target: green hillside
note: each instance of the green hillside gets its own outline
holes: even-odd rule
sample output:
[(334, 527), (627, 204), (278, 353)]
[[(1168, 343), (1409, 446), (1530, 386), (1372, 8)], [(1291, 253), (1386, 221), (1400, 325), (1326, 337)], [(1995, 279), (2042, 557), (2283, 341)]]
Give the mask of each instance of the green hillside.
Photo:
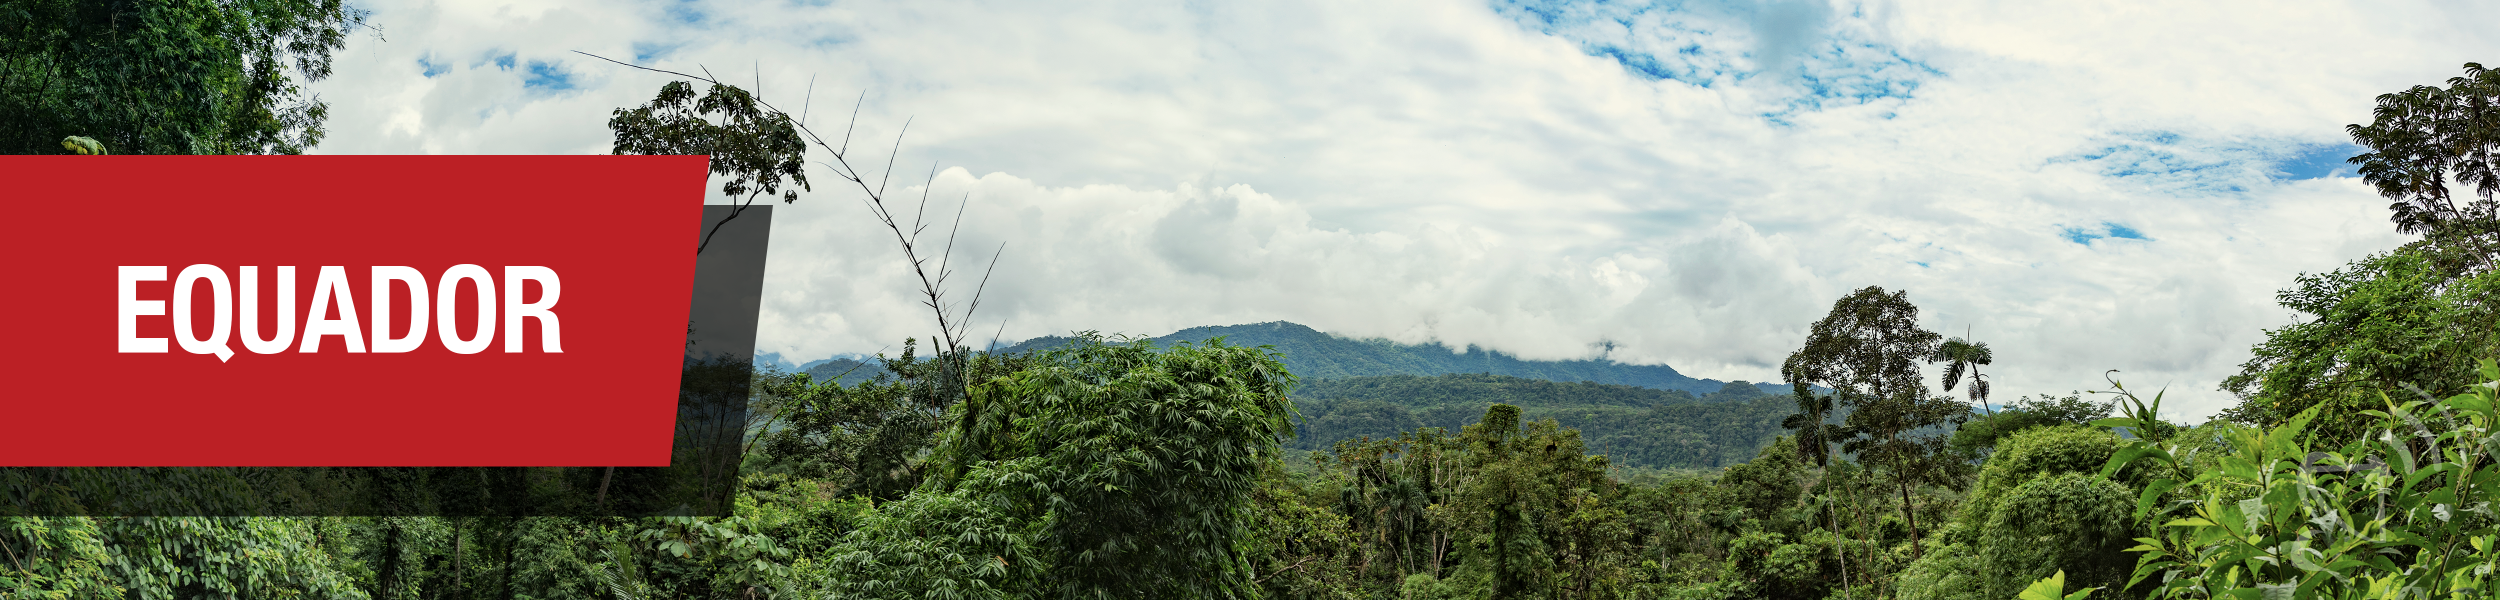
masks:
[(1715, 468), (1745, 462), (1784, 432), (1778, 422), (1794, 410), (1794, 401), (1784, 395), (1767, 394), (1748, 382), (1727, 383), (1709, 395), (1697, 396), (1688, 392), (1585, 382), (1566, 383), (1501, 375), (1449, 374), (1433, 376), (1397, 375), (1308, 380), (1294, 395), (1303, 418), (1287, 448), (1325, 451), (1344, 439), (1387, 439), (1424, 427), (1441, 427), (1453, 433), (1481, 418), (1488, 406), (1497, 403), (1519, 406), (1526, 420), (1554, 419), (1562, 426), (1579, 429), (1592, 454), (1606, 454), (1614, 465), (1657, 469)]
[[(1697, 395), (1716, 393), (1726, 382), (1688, 377), (1665, 365), (1631, 365), (1603, 359), (1556, 361), (1531, 361), (1471, 346), (1459, 352), (1439, 343), (1408, 345), (1380, 339), (1353, 339), (1329, 334), (1295, 323), (1278, 321), (1257, 324), (1195, 327), (1151, 339), (1160, 345), (1225, 337), (1228, 344), (1244, 346), (1270, 345), (1283, 354), (1287, 369), (1306, 382), (1322, 379), (1398, 375), (1426, 376), (1459, 373), (1500, 375), (1560, 382), (1589, 382), (1682, 391)], [(1003, 348), (1014, 351), (1054, 347), (1068, 342), (1065, 336), (1043, 336)], [(1754, 384), (1773, 393), (1785, 391), (1783, 385)]]

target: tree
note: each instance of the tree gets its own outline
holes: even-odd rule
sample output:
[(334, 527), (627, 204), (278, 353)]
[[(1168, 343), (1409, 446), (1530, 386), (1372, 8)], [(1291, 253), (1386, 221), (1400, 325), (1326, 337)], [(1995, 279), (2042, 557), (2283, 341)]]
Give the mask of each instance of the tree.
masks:
[(719, 228), (742, 213), (759, 196), (778, 195), (785, 204), (796, 202), (798, 190), (781, 190), (784, 179), (802, 189), (810, 189), (804, 170), (806, 145), (788, 115), (763, 108), (753, 94), (742, 88), (714, 82), (698, 100), (691, 84), (681, 81), (666, 83), (650, 103), (634, 109), (616, 109), (607, 125), (614, 134), (613, 154), (646, 155), (707, 155), (711, 174), (727, 176), (720, 191), (733, 201), (741, 201), (731, 215), (718, 223), (699, 241), (697, 253), (702, 251)]
[(1850, 409), (1845, 425), (1853, 437), (1842, 447), (1871, 463), (1885, 465), (1899, 485), (1904, 516), (1910, 527), (1914, 555), (1920, 553), (1917, 522), (1910, 495), (1912, 486), (1939, 479), (1953, 467), (1938, 459), (1946, 443), (1940, 436), (1910, 436), (1916, 430), (1960, 422), (1969, 412), (1957, 402), (1930, 397), (1920, 378), (1919, 363), (1936, 357), (1939, 335), (1917, 327), (1917, 308), (1906, 299), (1906, 292), (1890, 292), (1870, 285), (1840, 299), (1826, 317), (1813, 324), (1803, 348), (1790, 355), (1782, 366), (1782, 376), (1804, 391), (1809, 384), (1820, 384), (1834, 389), (1842, 407)]
[[(1794, 394), (1799, 412), (1786, 417), (1782, 423), (1783, 428), (1796, 432), (1793, 440), (1798, 458), (1817, 467), (1829, 465), (1831, 446), (1848, 436), (1847, 428), (1828, 422), (1834, 404), (1829, 395), (1813, 394), (1801, 385)], [(1842, 531), (1838, 517), (1837, 508), (1826, 502), (1824, 506), (1826, 515), (1830, 520), (1830, 531), (1834, 532), (1834, 552), (1840, 567), (1842, 586), (1846, 590), (1848, 579), (1845, 549), (1840, 548), (1837, 532)], [(1800, 472), (1801, 487), (1804, 474)]]
[[(2429, 253), (2452, 272), (2458, 269), (2491, 270), (2500, 235), (2500, 205), (2493, 198), (2500, 189), (2500, 74), (2475, 63), (2465, 63), (2463, 76), (2449, 79), (2450, 87), (2420, 86), (2378, 97), (2371, 125), (2351, 124), (2345, 129), (2354, 141), (2371, 151), (2351, 158), (2362, 178), (2390, 201), (2391, 219), (2402, 233), (2422, 235), (2438, 251)], [(2450, 179), (2472, 190), (2462, 202), (2448, 184)]]
[(1108, 344), (1089, 334), (1081, 344), (1045, 353), (1033, 367), (977, 383), (931, 460), (936, 464), (929, 480), (912, 495), (963, 494), (1000, 507), (1030, 531), (1032, 549), (1048, 572), (1049, 595), (1068, 597), (1237, 597), (1254, 595), (1248, 512), (1264, 461), (1276, 460), (1281, 439), (1291, 435), (1291, 406), (1285, 395), (1294, 382), (1275, 356), (1261, 349), (1226, 346), (1220, 339), (1157, 351), (1147, 342)]
[(66, 0), (0, 0), (0, 154), (61, 154), (65, 137), (83, 136), (118, 154), (298, 154), (320, 142), (328, 106), (301, 86), (331, 75), (331, 52), (342, 47), (347, 33), (363, 26), (366, 13), (337, 0), (124, 0), (97, 2)]
[[(855, 129), (858, 104), (853, 108), (852, 123), (837, 143), (815, 133), (808, 124), (809, 107), (803, 104), (800, 116), (794, 119), (760, 94), (749, 92), (708, 75), (700, 76), (637, 65), (577, 51), (581, 54), (634, 69), (677, 76), (709, 84), (729, 124), (706, 130), (704, 103), (697, 102), (693, 116), (626, 120), (626, 128), (617, 130), (621, 141), (628, 132), (653, 132), (652, 137), (688, 150), (699, 148), (712, 151), (748, 144), (753, 148), (730, 173), (742, 173), (760, 183), (778, 174), (790, 176), (804, 187), (806, 181), (794, 170), (783, 170), (790, 162), (803, 159), (803, 148), (794, 148), (787, 143), (796, 139), (825, 151), (832, 162), (818, 162), (859, 189), (874, 218), (891, 230), (921, 283), (922, 304), (933, 311), (939, 330), (930, 340), (937, 347), (934, 358), (946, 370), (950, 395), (959, 397), (967, 381), (963, 366), (970, 350), (963, 345), (969, 337), (971, 315), (976, 311), (989, 274), (986, 270), (967, 305), (947, 301), (945, 283), (951, 276), (952, 234), (933, 257), (922, 244), (929, 187), (925, 182), (913, 220), (907, 227), (887, 203), (894, 156), (890, 157), (876, 184), (866, 182), (864, 171), (851, 163), (851, 134)], [(691, 93), (691, 84), (672, 97), (670, 86), (663, 86), (662, 96), (645, 108), (680, 105)], [(712, 141), (699, 137), (679, 137), (666, 128), (674, 123), (686, 130), (731, 136), (730, 141)], [(1001, 244), (990, 261), (993, 269), (1005, 243)], [(960, 205), (955, 222), (959, 227), (964, 206)], [(784, 202), (794, 202), (795, 194), (784, 194)], [(899, 149), (902, 134), (898, 132), (895, 147)], [(629, 115), (628, 111), (618, 110), (620, 119)], [(934, 164), (927, 181), (934, 181)], [(771, 193), (758, 186), (756, 193)], [(723, 192), (735, 195), (726, 185)]]
[(1969, 341), (1966, 337), (1952, 338), (1942, 343), (1934, 360), (1947, 363), (1942, 378), (1942, 389), (1948, 393), (1955, 388), (1966, 371), (1970, 376), (1971, 381), (1966, 393), (1973, 403), (1982, 407), (1984, 411), (1993, 414), (1993, 409), (1989, 407), (1987, 401), (1989, 386), (1976, 367), (1991, 364), (1993, 355), (1986, 343)]
[(2303, 274), (2277, 296), (2279, 304), (2303, 315), (2296, 323), (2270, 330), (2238, 374), (2220, 383), (2242, 401), (2220, 416), (2243, 423), (2272, 426), (2315, 406), (2325, 411), (2311, 434), (2336, 439), (2360, 434), (2368, 421), (2358, 413), (2383, 408), (2378, 396), (2417, 398), (2411, 386), (2433, 397), (2451, 394), (2474, 382), (2468, 361), (2500, 350), (2500, 304), (2500, 271), (2493, 268), (2500, 244), (2500, 138), (2500, 73), (2466, 62), (2463, 76), (2448, 79), (2449, 87), (2421, 86), (2379, 96), (2370, 125), (2347, 125), (2347, 134), (2370, 151), (2350, 158), (2364, 180), (2390, 201), (2390, 219), (2401, 233), (2423, 236), (2393, 251), (2374, 255), (2325, 274)]
[[(958, 399), (945, 395), (942, 363), (917, 355), (917, 340), (907, 340), (899, 358), (880, 355), (876, 363), (884, 370), (869, 381), (846, 386), (837, 379), (817, 382), (807, 373), (766, 384), (759, 407), (772, 413), (757, 438), (754, 459), (761, 471), (785, 472), (840, 484), (836, 496), (862, 495), (881, 501), (897, 499), (918, 487), (929, 467), (925, 451), (935, 445), (946, 426), (948, 411)], [(1002, 376), (1037, 364), (1030, 354), (981, 353), (967, 359), (968, 371), (974, 380)]]
[(1906, 292), (1887, 293), (1880, 287), (1869, 286), (1837, 300), (1828, 316), (1814, 323), (1803, 348), (1791, 354), (1782, 365), (1781, 375), (1802, 389), (1817, 383), (1834, 389), (1843, 407), (1854, 407), (1904, 396), (1925, 396), (1927, 391), (1919, 380), (1919, 364), (1935, 356), (1940, 335), (1917, 327), (1917, 308), (1906, 299)]
[(1801, 389), (1794, 395), (1798, 412), (1782, 419), (1781, 426), (1785, 429), (1794, 431), (1796, 450), (1800, 460), (1821, 467), (1829, 463), (1831, 446), (1839, 443), (1848, 436), (1847, 429), (1829, 422), (1834, 406), (1832, 396), (1814, 393)]
[(2438, 397), (2454, 394), (2475, 382), (2470, 360), (2500, 351), (2500, 271), (2450, 278), (2420, 241), (2397, 251), (2371, 256), (2329, 273), (2300, 275), (2294, 286), (2277, 294), (2279, 303), (2306, 316), (2303, 320), (2269, 331), (2237, 374), (2225, 379), (2219, 387), (2240, 397), (2241, 403), (2220, 415), (2237, 422), (2273, 426), (2312, 407), (2325, 407), (2326, 415), (2311, 432), (2335, 440), (2359, 434), (2368, 422), (2360, 412), (2385, 408), (2380, 393), (2395, 398), (2418, 398), (2413, 389)]
[(1495, 403), (1478, 423), (1464, 428), (1461, 437), (1465, 467), (1472, 472), (1452, 504), (1469, 553), (1464, 570), (1485, 575), (1490, 584), (1489, 597), (1496, 599), (1586, 595), (1589, 576), (1598, 565), (1578, 553), (1594, 549), (1584, 536), (1571, 536), (1572, 523), (1590, 520), (1590, 496), (1608, 493), (1613, 482), (1605, 477), (1606, 458), (1588, 455), (1577, 431), (1564, 428), (1551, 419), (1522, 423), (1518, 407)]
[(2088, 425), (2109, 415), (2109, 404), (2083, 400), (2079, 391), (2063, 397), (2041, 393), (2037, 398), (2026, 396), (2010, 403), (2008, 409), (1977, 418), (1955, 428), (1950, 445), (1955, 453), (1975, 459), (1987, 459), (2005, 437), (2035, 427), (2062, 425)]

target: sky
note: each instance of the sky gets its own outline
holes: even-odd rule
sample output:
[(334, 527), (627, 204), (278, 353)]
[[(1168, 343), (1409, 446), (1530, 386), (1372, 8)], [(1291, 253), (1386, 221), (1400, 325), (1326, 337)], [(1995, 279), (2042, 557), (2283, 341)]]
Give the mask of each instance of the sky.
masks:
[[(2456, 2), (1559, 2), (1374, 0), (1362, 2), (579, 1), (366, 0), (371, 24), (336, 55), (336, 75), (310, 87), (331, 105), (322, 154), (598, 154), (611, 148), (610, 111), (643, 104), (675, 77), (620, 67), (581, 52), (750, 86), (839, 143), (873, 180), (892, 161), (888, 197), (905, 214), (926, 197), (936, 247), (959, 209), (952, 298), (965, 299), (998, 253), (973, 321), (976, 338), (1018, 339), (1083, 330), (1158, 335), (1189, 327), (1288, 320), (1340, 335), (1487, 347), (1531, 359), (1607, 358), (1724, 380), (1778, 381), (1778, 366), (1839, 297), (1869, 285), (1907, 292), (1926, 328), (1991, 344), (1995, 398), (2109, 388), (2106, 372), (2194, 420), (2236, 401), (2216, 384), (2236, 372), (2266, 331), (2295, 321), (2273, 298), (2299, 274), (2323, 272), (2401, 244), (2381, 201), (2342, 160), (2357, 153), (2342, 127), (2368, 121), (2374, 96), (2459, 75), (2463, 62), (2500, 60), (2500, 40), (2473, 25), (2500, 22), (2500, 4)], [(795, 361), (885, 351), (936, 329), (892, 233), (870, 217), (859, 188), (811, 165), (812, 189), (776, 212), (757, 345)]]

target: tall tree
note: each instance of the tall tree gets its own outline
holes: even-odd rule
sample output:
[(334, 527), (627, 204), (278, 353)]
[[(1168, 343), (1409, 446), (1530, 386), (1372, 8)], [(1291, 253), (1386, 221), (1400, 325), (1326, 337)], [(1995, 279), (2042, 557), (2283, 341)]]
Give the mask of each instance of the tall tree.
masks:
[(321, 141), (328, 106), (302, 85), (331, 75), (331, 52), (342, 47), (347, 33), (362, 26), (365, 13), (338, 0), (0, 0), (0, 154), (61, 154), (69, 136), (86, 137), (117, 154), (298, 154)]
[(1977, 367), (1992, 364), (1993, 353), (1986, 343), (1969, 341), (1967, 331), (1966, 336), (1948, 339), (1940, 346), (1936, 359), (1947, 364), (1942, 376), (1942, 389), (1947, 392), (1953, 391), (1966, 372), (1970, 376), (1971, 382), (1965, 393), (1973, 403), (1982, 407), (1984, 411), (1992, 415), (1993, 411), (1987, 403), (1989, 387)]
[[(2351, 158), (2362, 178), (2390, 201), (2391, 219), (2402, 233), (2423, 235), (2438, 252), (2432, 254), (2454, 267), (2489, 271), (2494, 265), (2494, 251), (2500, 249), (2500, 205), (2493, 197), (2500, 189), (2500, 74), (2477, 63), (2465, 63), (2463, 76), (2448, 79), (2449, 87), (2421, 86), (2379, 96), (2370, 125), (2351, 124), (2345, 129), (2354, 141), (2371, 151)], [(2471, 190), (2462, 199), (2448, 184), (2452, 181)]]
[(1798, 386), (1819, 384), (1834, 389), (1843, 407), (1852, 408), (1901, 396), (1925, 396), (1927, 391), (1920, 379), (1920, 364), (1934, 356), (1941, 336), (1917, 326), (1917, 307), (1906, 300), (1906, 292), (1887, 292), (1881, 287), (1869, 286), (1837, 300), (1827, 317), (1814, 323), (1803, 347), (1789, 356), (1781, 367), (1782, 376)]
[(2326, 414), (2311, 431), (2334, 440), (2364, 432), (2363, 411), (2384, 409), (2381, 392), (2398, 399), (2418, 398), (2409, 387), (2440, 397), (2459, 393), (2475, 382), (2471, 361), (2500, 351), (2500, 277), (2499, 271), (2452, 279), (2420, 241), (2396, 251), (2370, 256), (2331, 273), (2299, 275), (2293, 287), (2278, 292), (2278, 303), (2305, 316), (2301, 321), (2269, 330), (2236, 375), (2225, 379), (2219, 387), (2240, 397), (2242, 402), (2221, 416), (2248, 424), (2276, 425), (2312, 407), (2323, 407)]
[(1919, 483), (1937, 479), (1945, 466), (1936, 461), (1946, 442), (1941, 436), (1915, 436), (1912, 432), (1957, 422), (1969, 414), (1956, 402), (1930, 396), (1920, 377), (1919, 364), (1935, 357), (1941, 336), (1917, 326), (1917, 307), (1906, 299), (1906, 292), (1888, 292), (1872, 285), (1840, 298), (1826, 317), (1813, 324), (1803, 348), (1791, 354), (1782, 365), (1782, 376), (1800, 387), (1817, 383), (1834, 389), (1841, 406), (1850, 410), (1845, 425), (1852, 438), (1843, 447), (1867, 461), (1887, 467), (1900, 487), (1903, 516), (1910, 526), (1914, 555), (1922, 553), (1910, 490)]
[(931, 476), (912, 496), (962, 496), (1004, 509), (1032, 538), (1032, 549), (1049, 571), (1048, 596), (1112, 598), (1243, 597), (1255, 595), (1250, 552), (1249, 509), (1264, 461), (1275, 460), (1283, 438), (1292, 435), (1291, 376), (1265, 349), (1225, 346), (1220, 339), (1158, 351), (1147, 342), (1108, 344), (1090, 334), (1083, 343), (1045, 353), (1037, 365), (977, 383), (932, 457)]
[(2500, 72), (2467, 62), (2462, 76), (2449, 79), (2447, 88), (2425, 85), (2379, 96), (2370, 125), (2348, 124), (2345, 132), (2370, 151), (2350, 158), (2364, 180), (2390, 201), (2390, 218), (2399, 232), (2422, 237), (2393, 251), (2357, 260), (2332, 273), (2304, 274), (2277, 295), (2279, 303), (2306, 316), (2298, 322), (2270, 331), (2238, 373), (2220, 385), (2242, 401), (2222, 416), (2247, 423), (2274, 425), (2313, 406), (2326, 409), (2313, 434), (2335, 438), (2363, 433), (2361, 412), (2383, 408), (2379, 393), (2401, 398), (2415, 397), (2410, 387), (2444, 397), (2474, 382), (2468, 361), (2500, 351), (2500, 304), (2491, 300), (2500, 290), (2500, 186)]
[(1466, 469), (1471, 472), (1450, 507), (1469, 542), (1468, 570), (1485, 574), (1491, 585), (1486, 595), (1497, 600), (1534, 597), (1585, 597), (1591, 574), (1603, 569), (1585, 553), (1615, 543), (1600, 536), (1574, 535), (1573, 524), (1605, 520), (1589, 511), (1589, 498), (1611, 492), (1604, 456), (1589, 456), (1577, 431), (1564, 428), (1551, 419), (1523, 423), (1517, 406), (1494, 403), (1477, 424), (1466, 426), (1460, 435)]
[(698, 243), (697, 253), (707, 246), (711, 235), (750, 206), (757, 198), (777, 195), (785, 203), (794, 203), (800, 189), (782, 189), (785, 180), (801, 189), (810, 189), (804, 169), (807, 145), (789, 115), (765, 108), (751, 92), (735, 86), (713, 82), (699, 98), (691, 84), (681, 81), (666, 83), (652, 101), (638, 108), (614, 110), (608, 125), (614, 134), (613, 153), (643, 155), (705, 155), (711, 157), (709, 168), (713, 174), (723, 176), (721, 192), (737, 204), (731, 216), (714, 225)]
[[(1785, 418), (1782, 423), (1783, 428), (1794, 431), (1794, 442), (1798, 458), (1817, 467), (1828, 467), (1832, 446), (1848, 436), (1847, 428), (1829, 422), (1834, 403), (1830, 395), (1814, 394), (1806, 384), (1797, 384), (1794, 394), (1799, 412)], [(1836, 508), (1825, 502), (1825, 515), (1829, 520), (1830, 529), (1834, 534), (1834, 553), (1840, 565), (1844, 591), (1848, 580), (1845, 549), (1840, 547), (1837, 532), (1842, 531)], [(1802, 479), (1804, 475), (1802, 470), (1799, 475), (1801, 488), (1810, 489)]]
[(1783, 419), (1781, 425), (1785, 429), (1794, 431), (1799, 459), (1819, 467), (1827, 465), (1831, 454), (1831, 446), (1842, 442), (1849, 434), (1845, 427), (1829, 422), (1834, 406), (1832, 396), (1812, 393), (1801, 384), (1794, 395), (1798, 412)]

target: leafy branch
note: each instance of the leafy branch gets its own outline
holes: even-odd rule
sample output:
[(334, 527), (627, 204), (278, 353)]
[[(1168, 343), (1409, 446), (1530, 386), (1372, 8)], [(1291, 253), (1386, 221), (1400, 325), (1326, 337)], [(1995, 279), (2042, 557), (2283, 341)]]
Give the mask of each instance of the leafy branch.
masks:
[[(887, 188), (903, 136), (908, 131), (909, 121), (898, 132), (887, 162), (872, 184), (854, 159), (850, 147), (856, 132), (858, 110), (864, 103), (864, 93), (859, 97), (837, 145), (808, 126), (813, 83), (799, 117), (795, 119), (759, 94), (746, 92), (711, 75), (707, 69), (701, 76), (624, 62), (584, 52), (576, 53), (636, 69), (678, 76), (711, 84), (717, 93), (736, 99), (727, 109), (751, 102), (756, 120), (789, 128), (794, 138), (827, 151), (832, 162), (817, 162), (863, 191), (863, 202), (877, 219), (894, 234), (921, 285), (922, 304), (933, 310), (941, 332), (935, 339), (943, 341), (942, 354), (952, 354), (962, 348), (981, 295), (1003, 249), (1003, 241), (995, 251), (970, 301), (961, 305), (947, 300), (944, 284), (955, 273), (951, 267), (952, 250), (968, 195), (960, 205), (942, 249), (935, 256), (927, 255), (921, 237), (932, 223), (925, 221), (929, 188), (934, 179), (934, 164), (925, 182), (917, 206), (913, 208), (908, 228), (891, 205)], [(769, 172), (785, 173), (804, 187), (805, 177), (787, 163), (775, 163)], [(800, 151), (786, 150), (787, 146), (773, 145), (771, 151), (789, 153), (772, 155), (777, 160), (796, 160)], [(774, 181), (757, 175), (760, 193), (771, 193)], [(785, 202), (795, 201), (795, 191), (784, 195)], [(668, 97), (668, 88), (664, 88), (662, 98)]]

